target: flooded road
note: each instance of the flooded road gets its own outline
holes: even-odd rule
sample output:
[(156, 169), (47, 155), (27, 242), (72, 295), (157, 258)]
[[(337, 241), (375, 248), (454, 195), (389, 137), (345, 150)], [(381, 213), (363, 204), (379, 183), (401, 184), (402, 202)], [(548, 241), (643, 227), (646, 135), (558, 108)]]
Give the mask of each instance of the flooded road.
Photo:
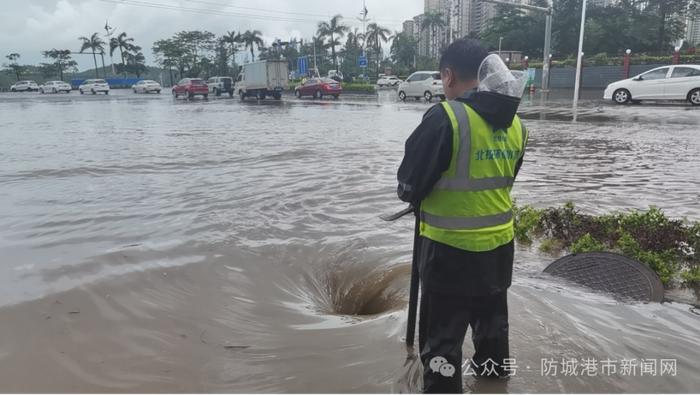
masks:
[[(377, 216), (403, 207), (395, 196), (395, 173), (403, 154), (403, 143), (429, 106), (419, 102), (396, 103), (390, 91), (373, 98), (347, 95), (338, 100), (240, 101), (233, 99), (187, 101), (115, 91), (109, 96), (0, 94), (0, 384), (3, 391), (342, 392), (407, 392), (419, 389), (418, 363), (407, 358), (403, 340), (413, 221), (381, 222)], [(510, 381), (484, 382), (465, 377), (466, 390), (524, 392), (696, 392), (700, 386), (700, 312), (685, 303), (628, 305), (540, 273), (553, 260), (533, 247), (518, 246), (510, 298), (511, 352), (519, 368)], [(536, 103), (525, 102), (522, 109), (532, 139), (514, 193), (519, 203), (543, 207), (572, 201), (585, 212), (598, 213), (656, 205), (672, 216), (700, 220), (700, 111), (686, 106), (611, 106), (588, 102), (575, 125), (563, 105), (554, 105), (543, 117)], [(616, 374), (542, 376), (541, 359), (617, 360)], [(620, 374), (621, 360), (676, 360), (678, 374)], [(474, 353), (469, 342), (464, 343), (465, 357)]]

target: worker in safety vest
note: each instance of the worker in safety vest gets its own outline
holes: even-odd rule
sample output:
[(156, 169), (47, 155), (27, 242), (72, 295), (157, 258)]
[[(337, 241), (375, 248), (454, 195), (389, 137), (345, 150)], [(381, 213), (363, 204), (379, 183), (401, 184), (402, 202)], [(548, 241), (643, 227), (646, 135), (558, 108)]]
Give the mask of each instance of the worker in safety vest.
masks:
[[(528, 135), (516, 113), (527, 77), (523, 72), (510, 72), (498, 55), (490, 55), (477, 41), (461, 39), (454, 42), (444, 51), (439, 65), (446, 101), (436, 104), (426, 112), (421, 123), (405, 143), (405, 155), (398, 171), (398, 194), (400, 199), (411, 203), (420, 217), (420, 237), (418, 245), (418, 263), (421, 285), (421, 299), (419, 311), (419, 350), (423, 365), (424, 391), (441, 393), (462, 392), (462, 377), (466, 375), (508, 377), (510, 363), (508, 336), (507, 290), (511, 283), (514, 252), (514, 238), (511, 188), (522, 163)], [(475, 352), (467, 361), (462, 361), (462, 346), (468, 326), (472, 328), (472, 338)]]

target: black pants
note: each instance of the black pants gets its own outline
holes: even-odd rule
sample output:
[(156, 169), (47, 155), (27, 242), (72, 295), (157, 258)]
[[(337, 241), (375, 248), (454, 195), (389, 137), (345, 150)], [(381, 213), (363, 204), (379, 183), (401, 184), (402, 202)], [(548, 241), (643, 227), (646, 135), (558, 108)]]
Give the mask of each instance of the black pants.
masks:
[(513, 257), (513, 242), (491, 251), (480, 253), (463, 251), (422, 237), (419, 254), (421, 278), (421, 298), (419, 314), (419, 350), (424, 369), (424, 393), (462, 393), (462, 347), (468, 326), (472, 328), (472, 337), (475, 353), (470, 359), (471, 365), (467, 374), (504, 376), (504, 359), (509, 359), (508, 330), (507, 290), (511, 282)]
[[(421, 360), (424, 367), (424, 393), (462, 393), (462, 346), (468, 326), (472, 327), (472, 340), (475, 348), (468, 374), (503, 376), (503, 360), (509, 358), (508, 331), (507, 290), (496, 295), (482, 296), (458, 296), (428, 291), (423, 291), (421, 298), (419, 324), (419, 343)], [(453, 371), (449, 366), (443, 367), (441, 362), (452, 365)]]

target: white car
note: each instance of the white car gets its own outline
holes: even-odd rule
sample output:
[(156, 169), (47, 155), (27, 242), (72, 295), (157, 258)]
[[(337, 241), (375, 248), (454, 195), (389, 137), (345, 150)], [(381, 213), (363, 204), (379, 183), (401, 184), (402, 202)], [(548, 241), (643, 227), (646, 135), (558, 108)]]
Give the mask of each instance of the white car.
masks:
[(632, 102), (636, 103), (645, 100), (683, 100), (688, 101), (693, 105), (700, 105), (700, 65), (674, 65), (655, 68), (632, 78), (615, 82), (608, 85), (603, 96), (605, 100), (612, 100), (616, 103), (621, 104)]
[(71, 85), (62, 81), (49, 81), (42, 84), (39, 88), (40, 93), (58, 93), (62, 92), (69, 93), (72, 89)]
[(433, 97), (438, 97), (444, 100), (445, 98), (440, 73), (436, 71), (417, 71), (412, 74), (403, 82), (399, 84), (398, 91), (398, 98), (403, 101), (408, 97), (414, 97), (417, 101), (422, 97), (429, 103)]
[(338, 82), (342, 82), (344, 77), (343, 76), (342, 72), (339, 70), (329, 70), (328, 74), (328, 78), (330, 78)]
[(88, 79), (81, 84), (78, 89), (80, 94), (89, 93), (95, 94), (99, 92), (105, 93), (106, 95), (109, 94), (110, 88), (107, 82), (103, 79)]
[(390, 86), (396, 86), (403, 82), (402, 80), (395, 76), (385, 76), (379, 79), (378, 78), (377, 84), (379, 87)]
[(162, 88), (158, 82), (151, 80), (142, 80), (131, 86), (134, 93), (152, 93), (150, 92), (160, 93)]
[(24, 92), (39, 91), (39, 87), (37, 83), (34, 81), (29, 80), (25, 80), (23, 81), (19, 81), (11, 86), (10, 89), (11, 92)]

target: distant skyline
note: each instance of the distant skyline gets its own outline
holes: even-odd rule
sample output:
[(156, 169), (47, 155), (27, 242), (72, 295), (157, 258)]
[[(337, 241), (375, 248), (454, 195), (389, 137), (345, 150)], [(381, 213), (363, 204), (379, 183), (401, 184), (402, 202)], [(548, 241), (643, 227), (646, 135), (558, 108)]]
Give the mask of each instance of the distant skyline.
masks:
[[(229, 30), (261, 30), (267, 45), (275, 38), (288, 39), (292, 37), (308, 39), (314, 35), (319, 21), (328, 20), (337, 13), (344, 16), (343, 22), (352, 27), (362, 28), (362, 23), (357, 19), (362, 8), (362, 0), (327, 1), (321, 0), (258, 0), (253, 2), (233, 0), (3, 0), (3, 21), (0, 25), (0, 63), (7, 63), (6, 55), (15, 51), (21, 55), (20, 64), (37, 64), (45, 61), (40, 52), (53, 48), (78, 51), (80, 47), (79, 36), (89, 36), (93, 33), (105, 34), (104, 26), (107, 19), (117, 34), (124, 31), (142, 48), (148, 65), (153, 65), (152, 45), (155, 40), (169, 37), (180, 30), (207, 30), (219, 36)], [(369, 18), (393, 31), (401, 31), (403, 21), (423, 12), (424, 0), (366, 0)], [(81, 71), (93, 67), (92, 57), (87, 55), (73, 55)], [(110, 62), (107, 53), (104, 62)]]

